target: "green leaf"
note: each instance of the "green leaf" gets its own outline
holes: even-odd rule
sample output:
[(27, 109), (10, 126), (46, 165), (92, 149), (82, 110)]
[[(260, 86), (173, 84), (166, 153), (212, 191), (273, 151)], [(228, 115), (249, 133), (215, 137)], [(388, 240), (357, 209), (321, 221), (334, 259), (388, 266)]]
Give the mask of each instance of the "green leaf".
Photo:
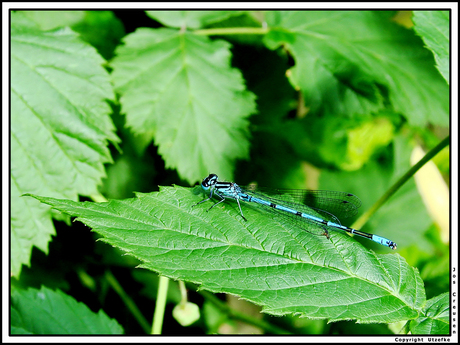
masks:
[(423, 40), (428, 48), (433, 52), (436, 62), (436, 66), (441, 74), (449, 85), (450, 82), (449, 77), (449, 64), (450, 60), (449, 55), (449, 28), (450, 24), (449, 17), (449, 11), (413, 11), (413, 16), (414, 28), (417, 33)]
[(21, 13), (12, 13), (11, 53), (11, 256), (12, 275), (18, 275), (22, 264), (29, 264), (31, 250), (33, 244), (46, 253), (50, 235), (54, 233), (49, 209), (30, 199), (18, 198), (21, 194), (29, 192), (77, 200), (77, 194), (90, 195), (97, 192), (97, 186), (104, 174), (104, 163), (112, 161), (107, 145), (107, 141), (118, 142), (113, 125), (109, 116), (110, 108), (105, 100), (114, 98), (108, 74), (101, 66), (104, 61), (93, 48), (79, 39), (76, 34), (68, 29), (54, 32), (40, 32)]
[(20, 11), (19, 13), (25, 17), (36, 23), (41, 30), (45, 31), (62, 27), (69, 26), (75, 31), (81, 34), (81, 38), (94, 46), (105, 59), (111, 58), (115, 49), (115, 46), (119, 44), (122, 36), (125, 34), (122, 22), (116, 18), (112, 11)]
[(283, 43), (292, 54), (296, 62), (291, 74), (291, 82), (302, 90), (306, 104), (311, 110), (333, 114), (368, 114), (387, 109), (402, 113), (412, 125), (423, 126), (429, 123), (447, 126), (449, 122), (449, 96), (448, 87), (434, 67), (434, 62), (428, 51), (424, 48), (420, 39), (411, 31), (391, 22), (385, 12), (357, 11), (288, 11), (274, 13), (268, 12), (267, 21), (271, 29), (264, 41), (272, 50)]
[(212, 41), (207, 38), (168, 29), (141, 29), (125, 38), (125, 45), (116, 50), (117, 55), (112, 64), (114, 70), (112, 74), (114, 84), (121, 97), (122, 112), (126, 114), (126, 123), (136, 134), (151, 133), (159, 150), (166, 163), (166, 167), (177, 168), (181, 177), (193, 184), (211, 171), (219, 171), (221, 175), (230, 177), (233, 172), (234, 160), (247, 157), (249, 147), (248, 138), (248, 122), (246, 117), (255, 111), (254, 95), (245, 90), (241, 74), (238, 70), (230, 68), (230, 59), (229, 44), (220, 40)]
[(11, 334), (57, 335), (82, 334), (80, 335), (93, 334), (123, 334), (123, 329), (116, 320), (110, 318), (101, 310), (97, 313), (92, 312), (87, 306), (71, 297), (58, 290), (54, 291), (42, 286), (40, 290), (30, 288), (26, 290), (16, 289), (13, 290), (11, 300)]
[(221, 21), (233, 16), (242, 14), (245, 11), (146, 11), (146, 14), (150, 17), (158, 21), (167, 26), (178, 28), (184, 28), (197, 29), (213, 23)]
[(43, 31), (51, 30), (57, 28), (67, 26), (71, 26), (81, 21), (85, 16), (85, 11), (45, 11), (41, 10), (39, 11), (19, 11), (20, 14), (32, 21)]
[(78, 202), (33, 196), (61, 211), (74, 216), (104, 237), (104, 241), (134, 256), (143, 262), (141, 266), (168, 277), (201, 284), (201, 288), (216, 292), (229, 293), (263, 306), (263, 311), (275, 315), (294, 314), (314, 318), (326, 318), (332, 321), (354, 319), (361, 323), (380, 322), (393, 322), (416, 318), (425, 300), (425, 292), (418, 271), (412, 268), (398, 255), (376, 255), (345, 234), (334, 232), (329, 241), (323, 236), (314, 236), (281, 220), (275, 221), (249, 203), (242, 206), (248, 222), (244, 221), (239, 213), (236, 203), (227, 202), (206, 212), (211, 202), (191, 207), (203, 198), (193, 195), (191, 188), (175, 187), (161, 187), (160, 192), (145, 194), (138, 194), (136, 199), (112, 200), (106, 203)]
[(425, 306), (422, 311), (421, 315), (417, 319), (410, 321), (410, 327), (411, 333), (415, 335), (420, 334), (450, 334), (450, 328), (449, 324), (450, 314), (450, 301), (449, 292), (446, 292), (427, 301)]

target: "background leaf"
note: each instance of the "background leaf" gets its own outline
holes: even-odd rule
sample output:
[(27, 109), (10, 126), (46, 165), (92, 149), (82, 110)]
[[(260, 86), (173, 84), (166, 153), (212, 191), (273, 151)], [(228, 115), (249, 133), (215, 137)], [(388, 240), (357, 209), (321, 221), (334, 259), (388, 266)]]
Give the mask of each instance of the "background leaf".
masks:
[[(19, 15), (23, 16), (36, 24), (38, 29), (45, 31), (55, 29), (60, 27), (71, 26), (83, 20), (85, 16), (85, 11), (20, 11)], [(19, 13), (16, 13), (15, 16)]]
[(104, 61), (93, 48), (82, 41), (71, 30), (62, 30), (54, 32), (42, 32), (29, 23), (27, 29), (22, 23), (27, 22), (20, 12), (12, 15), (11, 56), (11, 153), (13, 158), (11, 162), (11, 206), (12, 228), (11, 234), (12, 272), (15, 276), (20, 272), (21, 264), (29, 264), (31, 248), (34, 245), (47, 253), (47, 244), (53, 231), (49, 209), (29, 199), (19, 198), (22, 193), (31, 192), (76, 200), (77, 194), (90, 195), (97, 192), (97, 186), (104, 174), (103, 163), (112, 161), (107, 145), (107, 140), (118, 141), (113, 125), (108, 115), (110, 109), (105, 100), (114, 98), (107, 72), (100, 66)]
[(13, 290), (11, 299), (11, 334), (61, 335), (113, 334), (123, 334), (123, 329), (116, 320), (110, 318), (101, 310), (97, 313), (92, 312), (87, 306), (71, 297), (58, 290), (54, 291), (42, 286), (40, 290), (30, 288), (26, 290), (16, 289)]
[(223, 41), (212, 41), (207, 38), (167, 29), (140, 29), (125, 38), (125, 44), (116, 51), (117, 56), (112, 63), (114, 70), (112, 74), (116, 89), (121, 95), (122, 112), (126, 114), (127, 124), (137, 134), (147, 133), (151, 134), (167, 167), (176, 168), (182, 178), (193, 184), (211, 171), (220, 171), (223, 176), (232, 176), (234, 159), (247, 157), (249, 147), (248, 138), (248, 122), (246, 118), (255, 111), (254, 95), (245, 90), (241, 74), (229, 66), (229, 44)]
[(449, 334), (450, 332), (449, 326), (450, 314), (450, 300), (449, 293), (446, 292), (427, 301), (421, 316), (410, 323), (410, 327), (411, 333), (415, 335), (420, 334)]
[(193, 195), (190, 189), (179, 187), (163, 187), (158, 193), (138, 194), (137, 198), (105, 203), (81, 203), (42, 197), (34, 197), (78, 218), (104, 237), (105, 242), (118, 247), (142, 261), (141, 267), (148, 268), (168, 277), (198, 283), (203, 289), (233, 294), (262, 306), (265, 312), (277, 315), (296, 314), (313, 318), (326, 318), (331, 321), (355, 319), (359, 322), (393, 322), (415, 318), (425, 299), (423, 284), (417, 271), (408, 266), (399, 255), (375, 255), (346, 235), (333, 232), (330, 242), (324, 236), (314, 236), (300, 229), (294, 228), (282, 220), (274, 221), (249, 205), (244, 204), (244, 212), (249, 221), (243, 222), (233, 203), (226, 203), (225, 210), (218, 208), (206, 213), (207, 205), (191, 206), (201, 199)]
[(296, 60), (296, 65), (292, 70), (291, 82), (302, 90), (306, 104), (313, 111), (334, 114), (359, 114), (374, 113), (389, 107), (404, 115), (412, 125), (422, 126), (428, 123), (447, 125), (449, 108), (447, 86), (433, 67), (432, 58), (419, 39), (413, 32), (391, 22), (387, 12), (357, 11), (285, 11), (283, 12), (270, 12), (266, 19), (271, 29), (264, 41), (272, 49), (284, 44)]
[(112, 11), (21, 11), (20, 14), (34, 22), (41, 30), (46, 31), (62, 27), (69, 26), (75, 31), (81, 34), (81, 38), (94, 46), (105, 59), (111, 58), (116, 45), (118, 45), (122, 36), (124, 36), (124, 29), (122, 24), (114, 15)]
[(449, 27), (449, 11), (414, 11), (413, 22), (414, 20), (414, 29), (423, 40), (428, 48), (433, 52), (436, 62), (436, 66), (441, 74), (449, 85), (450, 81), (449, 74)]
[(206, 26), (206, 25), (224, 20), (232, 16), (237, 16), (245, 11), (146, 11), (147, 15), (169, 27), (182, 28), (182, 27), (195, 29)]

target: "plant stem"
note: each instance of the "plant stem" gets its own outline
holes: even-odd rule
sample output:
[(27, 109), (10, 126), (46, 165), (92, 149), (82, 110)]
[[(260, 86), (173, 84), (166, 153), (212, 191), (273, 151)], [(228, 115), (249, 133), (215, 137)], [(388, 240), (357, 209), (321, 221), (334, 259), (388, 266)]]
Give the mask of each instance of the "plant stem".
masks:
[(180, 280), (179, 283), (179, 287), (181, 295), (181, 304), (186, 304), (188, 299), (186, 286), (185, 285), (184, 281)]
[(352, 227), (356, 229), (360, 229), (377, 210), (405, 183), (425, 164), (430, 160), (445, 147), (449, 144), (450, 140), (450, 136), (448, 136), (443, 140), (435, 147), (431, 150), (418, 162), (407, 171), (394, 185), (390, 187), (384, 195), (368, 210), (357, 219), (352, 226)]
[(160, 275), (157, 297), (154, 314), (152, 329), (152, 334), (161, 334), (164, 317), (167, 293), (169, 282), (169, 278)]
[(197, 30), (193, 31), (194, 34), (201, 35), (205, 35), (209, 36), (214, 35), (226, 35), (243, 34), (247, 35), (251, 34), (262, 35), (268, 34), (269, 30), (268, 28), (252, 27), (242, 27), (240, 28), (225, 28), (205, 29)]
[(143, 315), (134, 302), (125, 292), (115, 277), (110, 271), (105, 271), (105, 278), (109, 284), (120, 297), (130, 311), (143, 329), (147, 334), (150, 332), (150, 326), (146, 319), (145, 319)]

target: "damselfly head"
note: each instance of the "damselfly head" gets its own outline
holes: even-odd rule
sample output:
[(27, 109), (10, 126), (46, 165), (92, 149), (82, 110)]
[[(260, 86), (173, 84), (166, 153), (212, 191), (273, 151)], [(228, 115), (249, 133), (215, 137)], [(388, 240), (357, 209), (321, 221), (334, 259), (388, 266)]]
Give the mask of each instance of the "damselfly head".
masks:
[(201, 184), (203, 188), (207, 189), (208, 188), (216, 184), (218, 179), (217, 175), (213, 174), (209, 174), (208, 177), (204, 178)]

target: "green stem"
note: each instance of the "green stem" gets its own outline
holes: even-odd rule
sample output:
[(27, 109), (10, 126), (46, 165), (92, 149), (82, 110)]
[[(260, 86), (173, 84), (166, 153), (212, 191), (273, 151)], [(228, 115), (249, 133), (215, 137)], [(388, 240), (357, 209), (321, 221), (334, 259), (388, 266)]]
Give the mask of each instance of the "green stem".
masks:
[(197, 292), (201, 294), (207, 300), (212, 303), (219, 309), (230, 317), (234, 319), (242, 321), (246, 323), (257, 327), (267, 332), (275, 334), (291, 334), (290, 332), (277, 326), (265, 321), (256, 319), (229, 307), (226, 303), (222, 301), (213, 294), (204, 290), (198, 290)]
[(194, 34), (199, 35), (204, 35), (208, 36), (215, 35), (231, 35), (238, 34), (251, 35), (249, 34), (263, 35), (267, 34), (270, 30), (267, 28), (251, 27), (242, 27), (240, 28), (223, 28), (205, 29), (197, 30), (193, 31)]
[(427, 153), (424, 157), (407, 171), (394, 185), (390, 187), (384, 195), (367, 211), (360, 217), (355, 221), (352, 227), (356, 229), (360, 229), (377, 210), (403, 185), (425, 164), (430, 160), (438, 153), (449, 144), (450, 140), (450, 135), (443, 140), (434, 148)]
[(105, 278), (109, 284), (120, 297), (140, 325), (147, 334), (150, 332), (150, 325), (144, 317), (140, 310), (139, 310), (134, 302), (125, 292), (115, 277), (110, 271), (105, 271)]
[(186, 286), (185, 285), (184, 281), (179, 280), (179, 287), (181, 295), (181, 301), (180, 303), (184, 305), (186, 304), (188, 299)]
[(169, 278), (162, 276), (160, 276), (156, 303), (155, 308), (152, 329), (152, 334), (161, 334), (164, 317), (166, 302), (167, 293), (169, 282)]

